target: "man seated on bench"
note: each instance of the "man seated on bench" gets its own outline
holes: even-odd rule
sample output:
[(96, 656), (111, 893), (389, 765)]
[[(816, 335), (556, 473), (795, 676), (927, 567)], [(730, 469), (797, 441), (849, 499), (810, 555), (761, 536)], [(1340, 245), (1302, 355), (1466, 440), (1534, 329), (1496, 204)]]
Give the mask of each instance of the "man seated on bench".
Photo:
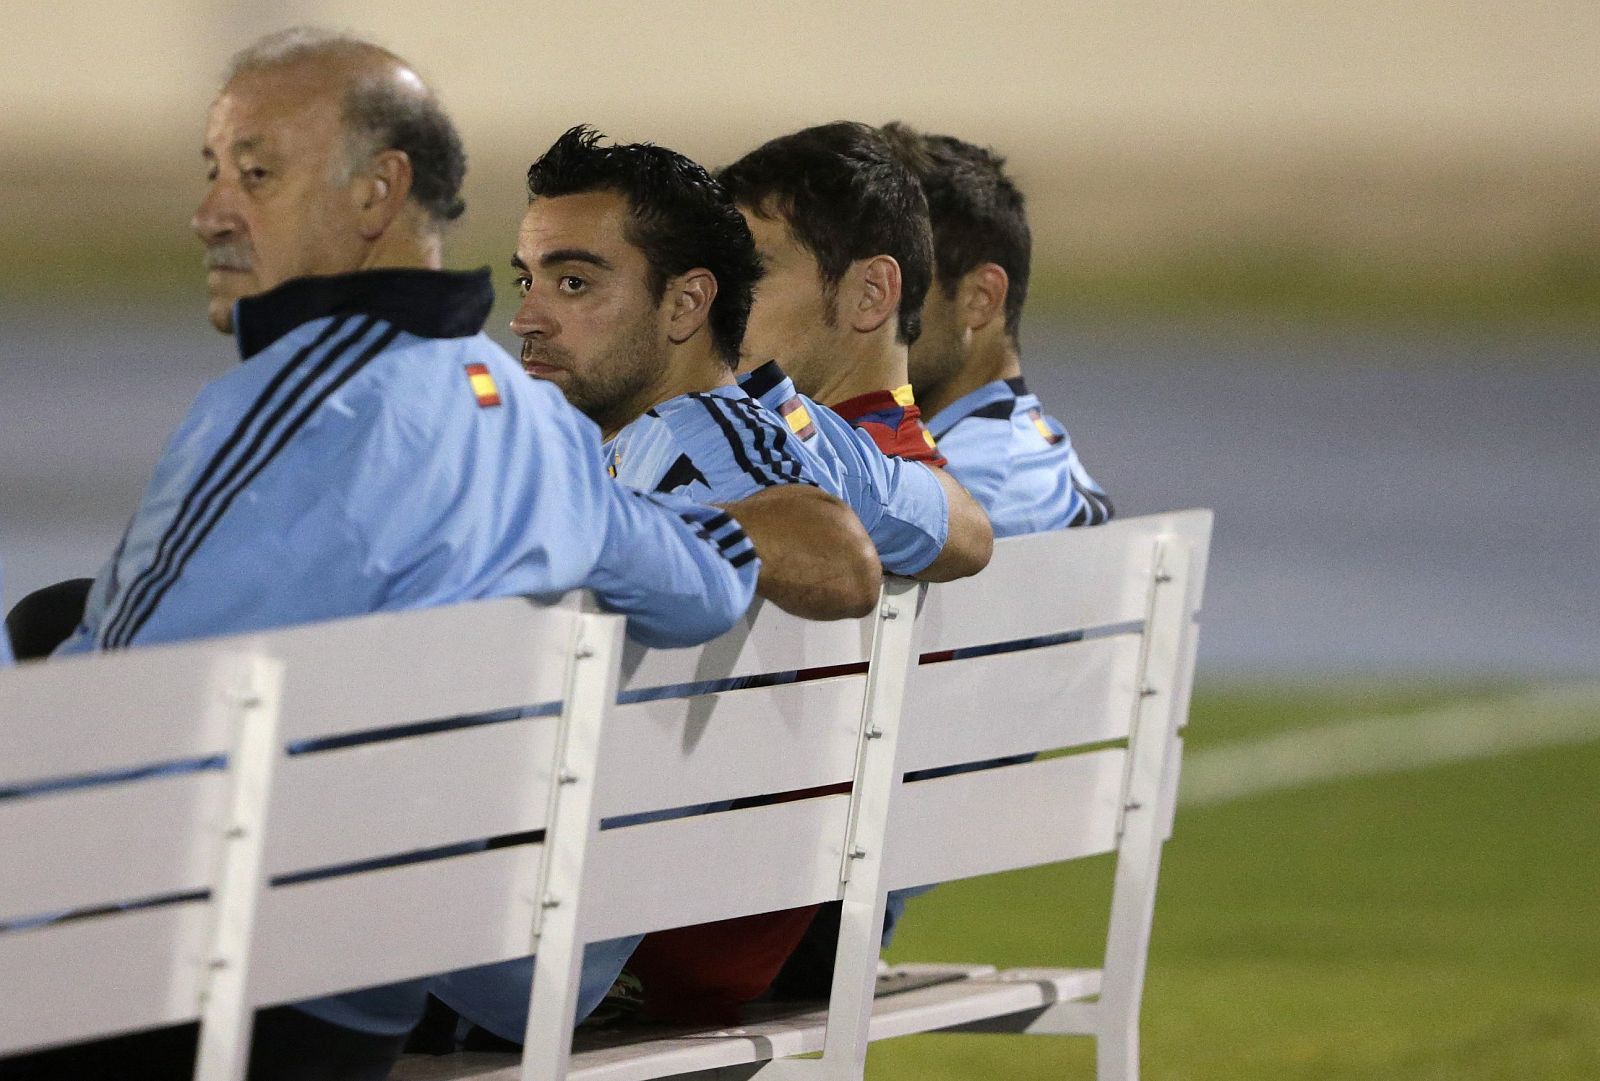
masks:
[[(208, 119), (203, 155), (209, 183), (193, 224), (205, 247), (212, 323), (235, 336), (243, 364), (207, 385), (171, 440), (119, 548), (94, 583), (82, 624), (60, 652), (81, 653), (504, 595), (554, 596), (585, 586), (628, 619), (629, 634), (650, 645), (688, 645), (720, 635), (748, 608), (760, 564), (756, 551), (728, 511), (626, 489), (604, 475), (597, 430), (548, 385), (532, 380), (480, 330), (493, 300), (487, 274), (441, 271), (443, 226), (459, 214), (464, 159), (454, 127), (418, 74), (392, 54), (364, 42), (303, 30), (265, 38), (236, 57)], [(426, 980), (260, 1012), (252, 1051), (251, 1078), (384, 1078), (424, 1005)], [(193, 1064), (196, 1026), (191, 1024), (22, 1056), (0, 1065), (6, 1077), (184, 1076)]]
[[(908, 382), (908, 346), (918, 337), (921, 306), (931, 276), (932, 244), (925, 200), (918, 185), (876, 130), (861, 124), (836, 122), (772, 140), (721, 171), (718, 176), (748, 223), (766, 271), (756, 292), (740, 360), (743, 388), (786, 416), (806, 447), (823, 448), (847, 422), (908, 469), (931, 472), (947, 495), (953, 536), (959, 523), (987, 538), (991, 532), (980, 508), (956, 481), (937, 468), (944, 463), (923, 425)], [(764, 993), (812, 919), (813, 908), (665, 931), (648, 936), (629, 965), (643, 980), (647, 1006), (655, 1014), (694, 1020), (733, 1021), (739, 1004)]]
[[(909, 371), (919, 401), (928, 409), (928, 426), (949, 464), (945, 467), (971, 492), (989, 515), (997, 538), (1105, 522), (1113, 516), (1112, 501), (1084, 468), (1062, 423), (1045, 413), (1021, 372), (1019, 333), (1031, 262), (1031, 237), (1022, 194), (1004, 170), (1004, 159), (988, 150), (949, 136), (923, 134), (894, 122), (881, 130), (898, 158), (912, 171), (926, 194), (934, 244), (934, 281), (922, 306), (922, 333), (910, 347)], [(775, 983), (787, 997), (814, 998), (827, 995), (837, 936), (837, 907), (825, 906)], [(909, 899), (928, 887), (891, 891), (886, 903), (884, 941), (888, 944)], [(969, 766), (909, 774), (911, 780), (973, 768)]]
[[(719, 504), (768, 488), (774, 507), (789, 503), (794, 528), (782, 549), (763, 547), (763, 575), (757, 593), (771, 594), (768, 570), (780, 564), (788, 575), (776, 600), (829, 596), (847, 583), (862, 524), (872, 539), (864, 557), (897, 573), (946, 578), (981, 568), (990, 550), (989, 525), (974, 505), (967, 513), (977, 521), (947, 528), (948, 501), (934, 473), (920, 465), (888, 460), (864, 437), (848, 448), (853, 457), (813, 456), (781, 416), (765, 409), (733, 383), (745, 321), (761, 269), (747, 225), (730, 199), (703, 168), (671, 150), (647, 144), (600, 145), (600, 134), (580, 126), (563, 134), (528, 170), (529, 201), (513, 262), (523, 299), (511, 326), (524, 339), (522, 361), (529, 374), (554, 383), (603, 430), (606, 465), (619, 480), (645, 490), (678, 492)], [(433, 993), (462, 1017), (505, 1043), (521, 1043), (531, 968), (522, 960), (452, 975), (441, 980)], [(815, 515), (815, 484), (841, 495), (862, 520), (848, 532)], [(491, 1046), (476, 1033), (468, 1033), (467, 1046)], [(828, 614), (812, 600), (810, 615)]]

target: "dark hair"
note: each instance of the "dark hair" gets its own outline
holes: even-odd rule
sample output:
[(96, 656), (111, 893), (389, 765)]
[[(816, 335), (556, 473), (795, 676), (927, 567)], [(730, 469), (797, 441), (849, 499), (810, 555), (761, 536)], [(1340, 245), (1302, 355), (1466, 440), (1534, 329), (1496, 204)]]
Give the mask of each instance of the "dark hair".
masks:
[(1031, 258), (1031, 233), (1026, 217), (1023, 195), (1004, 171), (1005, 159), (993, 151), (946, 135), (921, 134), (903, 123), (891, 122), (881, 129), (896, 153), (918, 178), (927, 197), (933, 232), (937, 280), (947, 296), (953, 296), (959, 279), (975, 267), (991, 261), (1004, 269), (1010, 281), (1005, 303), (1005, 331), (1016, 341), (1028, 286)]
[(602, 135), (584, 124), (569, 129), (528, 169), (528, 200), (602, 190), (626, 196), (631, 214), (625, 239), (643, 253), (651, 269), (651, 286), (657, 300), (663, 296), (668, 279), (694, 268), (708, 269), (717, 280), (717, 292), (708, 317), (713, 343), (731, 367), (736, 367), (757, 281), (764, 273), (747, 223), (728, 193), (704, 168), (678, 152), (647, 143), (598, 145)]
[[(460, 134), (432, 91), (418, 81), (396, 79), (393, 71), (360, 75), (348, 86), (342, 102), (343, 120), (348, 138), (347, 159), (352, 170), (366, 157), (384, 149), (402, 150), (411, 162), (413, 177), (411, 196), (428, 214), (435, 226), (460, 218), (466, 207), (459, 194), (466, 170), (466, 157)], [(224, 85), (245, 72), (287, 68), (302, 62), (347, 59), (391, 64), (409, 70), (409, 65), (389, 50), (358, 38), (303, 25), (274, 33), (255, 41), (232, 57), (224, 75)]]
[(900, 266), (902, 286), (897, 332), (899, 342), (913, 343), (921, 332), (921, 307), (931, 280), (932, 244), (926, 199), (913, 175), (899, 162), (880, 133), (865, 124), (842, 121), (807, 129), (769, 141), (719, 172), (719, 178), (737, 203), (760, 215), (773, 208), (782, 215), (792, 233), (816, 258), (825, 283), (835, 288), (852, 262), (882, 254), (892, 256)]

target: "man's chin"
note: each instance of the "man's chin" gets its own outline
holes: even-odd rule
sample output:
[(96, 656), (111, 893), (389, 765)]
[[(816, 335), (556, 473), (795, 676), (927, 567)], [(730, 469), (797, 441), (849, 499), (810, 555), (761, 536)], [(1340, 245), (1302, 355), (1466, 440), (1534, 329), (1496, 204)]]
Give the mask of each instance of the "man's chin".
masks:
[(231, 297), (212, 296), (208, 302), (208, 317), (211, 324), (216, 330), (222, 333), (231, 335), (234, 331), (233, 307), (235, 298)]

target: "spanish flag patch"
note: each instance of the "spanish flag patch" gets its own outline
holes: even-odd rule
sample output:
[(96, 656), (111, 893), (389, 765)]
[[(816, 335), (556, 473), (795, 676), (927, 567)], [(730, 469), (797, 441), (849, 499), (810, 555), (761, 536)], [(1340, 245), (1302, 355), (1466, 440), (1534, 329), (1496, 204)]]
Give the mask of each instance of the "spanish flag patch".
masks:
[(803, 441), (808, 440), (817, 434), (817, 430), (807, 408), (799, 397), (792, 397), (778, 406), (778, 411), (787, 423), (792, 433)]
[(1060, 433), (1056, 432), (1046, 421), (1040, 409), (1036, 407), (1029, 410), (1029, 415), (1035, 428), (1049, 445), (1054, 445), (1060, 442), (1065, 437)]
[(479, 363), (472, 363), (464, 367), (470, 386), (479, 406), (483, 408), (500, 406), (502, 401), (498, 388), (486, 365)]

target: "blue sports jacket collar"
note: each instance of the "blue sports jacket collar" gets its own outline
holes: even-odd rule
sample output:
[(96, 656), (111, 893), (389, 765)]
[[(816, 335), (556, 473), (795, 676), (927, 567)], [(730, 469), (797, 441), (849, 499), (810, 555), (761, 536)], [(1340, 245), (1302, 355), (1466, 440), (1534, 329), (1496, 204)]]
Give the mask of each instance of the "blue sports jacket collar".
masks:
[(297, 327), (315, 319), (334, 315), (361, 314), (374, 316), (417, 336), (432, 338), (468, 337), (481, 331), (494, 301), (489, 268), (461, 271), (396, 268), (292, 279), (265, 293), (236, 301), (234, 316), (235, 333), (241, 359), (248, 360)]

